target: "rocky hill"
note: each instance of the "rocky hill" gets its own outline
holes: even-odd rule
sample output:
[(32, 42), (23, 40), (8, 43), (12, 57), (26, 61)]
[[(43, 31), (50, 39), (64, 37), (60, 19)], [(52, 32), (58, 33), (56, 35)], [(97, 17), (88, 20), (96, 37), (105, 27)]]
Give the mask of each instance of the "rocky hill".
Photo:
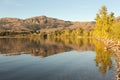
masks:
[(62, 29), (69, 28), (74, 29), (78, 27), (81, 27), (85, 29), (91, 29), (93, 26), (94, 28), (95, 22), (74, 22), (61, 20), (54, 18), (52, 18), (44, 16), (36, 16), (38, 17), (34, 17), (26, 19), (10, 18), (0, 18), (0, 31), (27, 31), (38, 30), (42, 30), (46, 29), (44, 30), (48, 29), (46, 30)]

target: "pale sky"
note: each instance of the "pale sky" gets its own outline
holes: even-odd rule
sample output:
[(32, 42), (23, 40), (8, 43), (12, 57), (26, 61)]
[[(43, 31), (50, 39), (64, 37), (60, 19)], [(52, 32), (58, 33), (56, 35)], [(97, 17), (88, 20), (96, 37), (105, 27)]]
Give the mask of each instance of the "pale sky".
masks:
[(0, 0), (0, 18), (7, 17), (15, 17), (24, 19), (27, 18), (31, 17), (44, 15), (50, 17), (66, 20), (73, 21), (93, 21), (95, 17), (96, 13), (97, 13), (101, 6), (106, 5), (106, 8), (107, 6), (109, 12), (111, 12), (111, 11), (115, 13), (115, 16), (120, 16), (120, 0)]

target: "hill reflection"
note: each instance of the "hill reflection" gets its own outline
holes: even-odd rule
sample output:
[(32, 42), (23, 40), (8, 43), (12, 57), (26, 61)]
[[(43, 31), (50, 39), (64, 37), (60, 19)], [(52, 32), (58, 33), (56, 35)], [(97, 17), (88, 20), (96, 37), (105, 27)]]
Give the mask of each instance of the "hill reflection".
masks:
[(1, 54), (5, 54), (10, 56), (14, 55), (18, 55), (22, 53), (30, 54), (36, 56), (40, 56), (45, 57), (56, 54), (63, 52), (74, 50), (87, 51), (88, 51), (92, 50), (93, 52), (94, 46), (94, 45), (90, 43), (90, 41), (89, 40), (85, 40), (85, 41), (82, 39), (80, 39), (76, 41), (68, 41), (71, 39), (66, 40), (68, 39), (64, 40), (38, 40), (32, 39), (22, 38), (24, 39), (18, 38), (4, 38), (0, 39), (0, 52)]

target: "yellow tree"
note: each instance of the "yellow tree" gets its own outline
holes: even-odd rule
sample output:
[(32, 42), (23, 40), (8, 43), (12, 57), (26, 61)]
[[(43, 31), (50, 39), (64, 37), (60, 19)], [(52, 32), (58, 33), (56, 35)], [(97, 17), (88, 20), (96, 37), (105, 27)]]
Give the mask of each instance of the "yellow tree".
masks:
[(114, 13), (112, 11), (108, 16), (108, 27), (107, 31), (110, 32), (111, 32), (111, 27), (113, 26), (114, 22)]
[(114, 21), (114, 13), (112, 13), (108, 14), (106, 6), (102, 6), (98, 13), (97, 13), (96, 17), (95, 21), (96, 19), (96, 25), (94, 30), (95, 30), (93, 35), (97, 36), (98, 37), (107, 37), (110, 31), (111, 31), (111, 27)]

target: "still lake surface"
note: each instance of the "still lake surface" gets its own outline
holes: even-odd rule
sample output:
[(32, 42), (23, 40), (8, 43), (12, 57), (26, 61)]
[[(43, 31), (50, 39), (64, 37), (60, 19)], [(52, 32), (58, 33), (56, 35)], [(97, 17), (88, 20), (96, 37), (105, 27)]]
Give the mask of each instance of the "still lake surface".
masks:
[(116, 75), (117, 65), (115, 59), (115, 58), (111, 53), (110, 51), (105, 51), (104, 49), (104, 45), (100, 42), (96, 40), (90, 39), (69, 39), (61, 40), (57, 39), (53, 40), (40, 40), (36, 39), (18, 38), (1, 38), (0, 41), (0, 80), (116, 80), (115, 75)]

